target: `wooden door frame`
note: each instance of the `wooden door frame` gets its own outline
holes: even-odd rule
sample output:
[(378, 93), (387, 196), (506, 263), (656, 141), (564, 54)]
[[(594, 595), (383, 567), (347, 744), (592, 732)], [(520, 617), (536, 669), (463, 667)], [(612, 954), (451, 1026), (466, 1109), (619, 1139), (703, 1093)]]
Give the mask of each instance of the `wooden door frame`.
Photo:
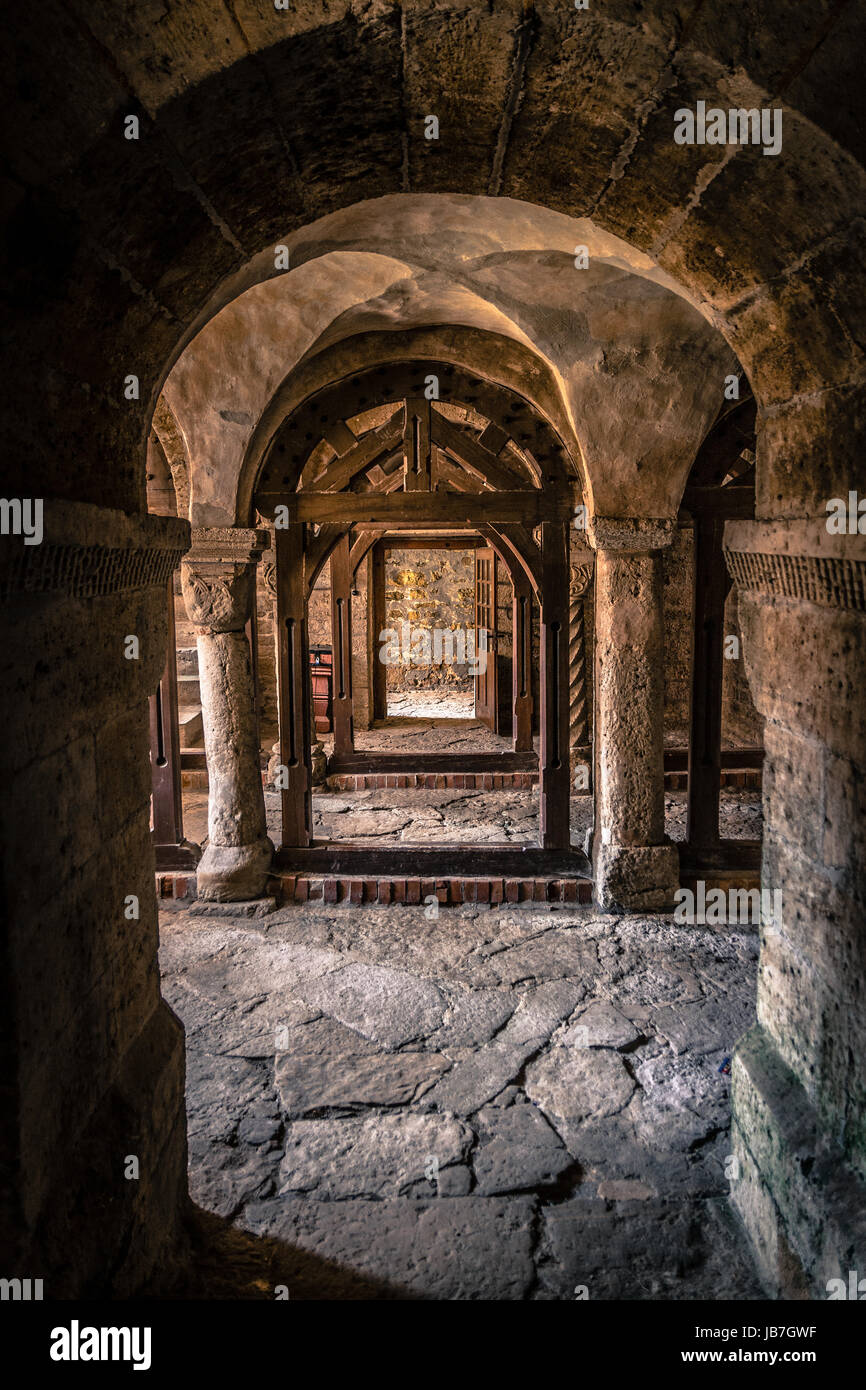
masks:
[[(477, 756), (484, 768), (494, 771), (526, 770), (527, 764), (539, 766), (540, 830), (538, 849), (573, 856), (577, 872), (585, 872), (589, 863), (579, 850), (571, 850), (569, 826), (570, 777), (568, 711), (568, 522), (563, 518), (542, 523), (541, 543), (542, 686), (545, 696), (542, 714), (542, 755), (539, 760), (531, 749)], [(347, 851), (345, 843), (312, 844), (311, 784), (306, 661), (303, 686), (299, 682), (299, 642), (306, 654), (307, 606), (313, 576), (306, 565), (309, 538), (307, 523), (294, 521), (276, 533), (281, 731), (281, 761), (290, 767), (289, 786), (282, 791), (284, 823), (282, 846), (276, 861), (279, 868), (284, 850), (286, 863), (297, 864), (307, 851), (316, 852), (309, 862), (338, 864)], [(467, 537), (403, 537), (392, 532), (371, 542), (382, 549), (399, 548), (411, 539), (411, 548), (434, 548), (436, 542), (467, 549), (490, 544), (489, 532), (498, 529), (495, 520), (485, 522), (485, 534), (470, 546)], [(350, 752), (339, 759), (339, 769), (360, 771), (362, 763), (373, 771), (385, 759), (391, 774), (405, 757), (407, 770), (424, 770), (417, 755), (366, 755)], [(338, 535), (330, 534), (328, 555), (316, 547), (316, 573), (338, 545), (351, 557), (350, 527), (343, 527)], [(466, 756), (426, 755), (436, 759), (436, 771), (466, 771)], [(514, 576), (518, 561), (512, 546), (501, 543), (495, 547)], [(462, 846), (446, 846), (437, 851), (443, 872)], [(514, 847), (503, 844), (487, 848), (521, 858)], [(282, 697), (290, 678), (294, 681), (292, 699)], [(515, 708), (515, 724), (526, 724), (525, 706), (521, 721)], [(491, 509), (495, 509), (496, 493), (490, 493)], [(304, 750), (303, 767), (297, 755), (300, 747)], [(403, 851), (395, 850), (395, 864)]]

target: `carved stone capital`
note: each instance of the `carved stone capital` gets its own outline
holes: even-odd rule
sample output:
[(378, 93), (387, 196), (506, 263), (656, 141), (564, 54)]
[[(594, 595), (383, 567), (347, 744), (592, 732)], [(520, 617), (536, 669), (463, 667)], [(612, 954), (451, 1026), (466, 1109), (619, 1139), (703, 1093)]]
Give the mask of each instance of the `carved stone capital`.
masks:
[(251, 614), (254, 597), (255, 564), (269, 544), (268, 532), (242, 528), (206, 528), (193, 530), (193, 545), (182, 565), (181, 574), (183, 596), (190, 620), (199, 629), (216, 633), (242, 630)]
[(570, 572), (569, 598), (572, 603), (584, 597), (592, 581), (594, 570), (594, 564), (572, 565)]
[(275, 600), (277, 591), (276, 587), (277, 575), (275, 558), (272, 551), (267, 551), (263, 557), (262, 562), (262, 576), (265, 588), (270, 596)]

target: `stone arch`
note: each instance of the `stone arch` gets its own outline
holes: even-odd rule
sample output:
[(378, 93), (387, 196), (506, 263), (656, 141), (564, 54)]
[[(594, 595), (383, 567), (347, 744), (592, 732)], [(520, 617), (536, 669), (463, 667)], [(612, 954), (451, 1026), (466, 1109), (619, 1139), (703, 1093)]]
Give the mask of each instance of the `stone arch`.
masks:
[[(172, 362), (217, 307), (246, 285), (255, 255), (323, 215), (409, 188), (541, 202), (628, 240), (683, 286), (744, 362), (758, 400), (757, 523), (736, 523), (728, 546), (744, 591), (746, 645), (761, 708), (773, 725), (767, 873), (782, 875), (791, 891), (785, 927), (764, 963), (761, 1027), (734, 1062), (745, 1214), (758, 1231), (770, 1281), (781, 1288), (793, 1262), (820, 1291), (830, 1249), (848, 1249), (857, 1178), (864, 1178), (862, 960), (853, 921), (862, 920), (863, 840), (857, 819), (866, 736), (856, 694), (862, 686), (863, 558), (859, 537), (828, 538), (823, 527), (825, 499), (849, 492), (864, 415), (862, 334), (864, 169), (857, 113), (838, 100), (840, 79), (858, 79), (864, 15), (856, 4), (812, 8), (795, 24), (784, 7), (762, 6), (746, 25), (726, 6), (671, 7), (662, 0), (576, 10), (555, 0), (526, 5), (418, 5), (403, 33), (403, 13), (321, 2), (288, 13), (173, 6), (155, 27), (146, 6), (90, 8), (85, 18), (52, 5), (18, 18), (9, 45), (19, 80), (8, 98), (13, 129), (7, 248), (18, 349), (6, 379), (18, 406), (8, 421), (8, 489), (50, 498), (52, 533), (28, 577), (29, 590), (56, 591), (62, 541), (124, 562), (102, 586), (106, 645), (142, 575), (183, 546), (182, 524), (143, 527), (117, 516), (145, 512), (145, 453), (152, 411)], [(180, 1104), (179, 1038), (153, 1000), (154, 912), (134, 1014), (77, 1104), (97, 1129), (112, 1097), (158, 1090)], [(147, 1095), (138, 1110), (147, 1160), (162, 1170), (162, 1196), (122, 1202), (98, 1253), (85, 1223), (79, 1288), (110, 1263), (114, 1289), (131, 1290), (158, 1264), (164, 1247), (152, 1221), (182, 1188), (182, 1154), (153, 1131)], [(55, 1290), (78, 1292), (49, 1229), (84, 1187), (55, 1172), (56, 1206), (44, 1196), (60, 1134), (86, 1160), (79, 1119), (30, 1094), (30, 1111), (47, 1117), (42, 1146), (27, 1132), (22, 1168), (40, 1176), (23, 1205), (41, 1217), (40, 1233), (25, 1240), (58, 1276)], [(673, 111), (698, 102), (784, 107), (786, 154), (672, 146)], [(64, 713), (71, 736), (85, 743), (98, 731), (105, 760), (126, 755), (132, 724), (102, 729), (106, 692), (72, 659), (80, 701)], [(8, 785), (25, 787), (39, 742), (32, 710), (10, 715), (9, 746), (21, 752)], [(126, 716), (159, 674), (153, 659), (119, 678)], [(438, 101), (447, 147), (416, 138), (430, 100)], [(791, 769), (814, 768), (810, 814), (799, 815)], [(87, 865), (80, 892), (113, 881), (109, 851)], [(451, 93), (438, 83), (444, 29), (460, 70)], [(131, 104), (140, 115), (144, 138), (131, 150), (121, 130)], [(798, 1117), (798, 1152), (773, 1102), (782, 1094)], [(810, 1002), (799, 1011), (779, 982), (797, 972)], [(769, 1137), (766, 1152), (751, 1152), (750, 1115)], [(832, 1211), (814, 1181), (821, 1171), (834, 1173)], [(139, 380), (138, 406), (122, 394), (127, 375)], [(93, 954), (117, 935), (100, 921)], [(366, 98), (377, 119), (362, 128), (356, 113)], [(80, 998), (94, 998), (95, 976), (81, 980)], [(46, 854), (41, 825), (28, 838)], [(31, 987), (25, 971), (9, 987)]]
[[(843, 466), (837, 432), (855, 421), (863, 363), (850, 316), (858, 274), (845, 253), (864, 187), (855, 127), (802, 71), (844, 60), (856, 29), (850, 6), (838, 15), (828, 35), (816, 15), (813, 39), (796, 30), (761, 48), (699, 13), (684, 25), (661, 6), (624, 6), (618, 17), (570, 11), (552, 0), (534, 5), (528, 20), (505, 7), (481, 19), (460, 6), (417, 13), (412, 32), (416, 94), (424, 102), (419, 76), (434, 60), (444, 22), (477, 60), (475, 81), (450, 100), (442, 122), (452, 134), (447, 187), (524, 197), (594, 221), (643, 249), (711, 313), (748, 369), (765, 416), (758, 464), (762, 511), (793, 516), (817, 505)], [(246, 282), (245, 265), (258, 248), (284, 238), (287, 226), (401, 186), (400, 129), (418, 108), (396, 90), (400, 38), (395, 19), (328, 15), (314, 7), (300, 19), (278, 13), (247, 31), (227, 33), (224, 48), (172, 51), (168, 79), (137, 75), (147, 139), (139, 149), (134, 182), (149, 188), (145, 206), (136, 202), (118, 129), (129, 99), (107, 71), (87, 121), (73, 127), (44, 171), (42, 188), (26, 193), (13, 214), (18, 271), (36, 277), (27, 248), (44, 246), (49, 224), (65, 235), (62, 284), (74, 287), (64, 316), (43, 289), (30, 316), (32, 351), (61, 368), (74, 334), (81, 376), (103, 391), (132, 361), (139, 366), (143, 400), (155, 401), (170, 363), (217, 304)], [(740, 87), (757, 105), (788, 100), (785, 166), (746, 147), (725, 158), (699, 147), (683, 147), (671, 163), (672, 110), (702, 99), (728, 106), (732, 69), (743, 74)], [(118, 405), (101, 424), (89, 453), (118, 460), (108, 493), (83, 466), (77, 489), (128, 504), (141, 497), (145, 420)], [(522, 103), (504, 164), (496, 154), (515, 29), (526, 22), (532, 37), (526, 72), (548, 74)], [(252, 127), (261, 107), (261, 62), (280, 84), (292, 72), (293, 143), (304, 153), (293, 168), (273, 130)], [(57, 55), (58, 75), (74, 104), (94, 56), (80, 33), (68, 32)], [(125, 310), (101, 317), (100, 305), (118, 288), (112, 271), (95, 268), (78, 232), (87, 218), (92, 239), (129, 271)], [(134, 69), (136, 45), (164, 42), (143, 31), (129, 48), (106, 15), (98, 24), (106, 50), (117, 52), (120, 69)], [(422, 147), (408, 161), (413, 186), (442, 187), (440, 151)], [(369, 82), (375, 82), (381, 114), (376, 133), (356, 130), (350, 112)], [(328, 111), (315, 96), (316, 74), (338, 54), (346, 79)], [(131, 193), (113, 208), (91, 197), (79, 168)], [(313, 128), (316, 148), (339, 150), (304, 191)], [(207, 138), (194, 150), (188, 138), (231, 120), (233, 139)], [(234, 98), (230, 111), (216, 98), (231, 58)], [(171, 159), (192, 166), (186, 189), (179, 194)], [(547, 111), (552, 100), (561, 108), (551, 148)], [(605, 54), (602, 78), (584, 65), (592, 52)], [(29, 115), (22, 111), (20, 159), (26, 159)], [(38, 78), (30, 53), (20, 53), (20, 71)], [(244, 176), (256, 149), (257, 189)], [(45, 463), (62, 452), (46, 437)], [(790, 280), (806, 255), (809, 276)], [(734, 202), (730, 233), (721, 225)], [(782, 197), (774, 171), (784, 167)], [(575, 91), (592, 94), (577, 107)]]

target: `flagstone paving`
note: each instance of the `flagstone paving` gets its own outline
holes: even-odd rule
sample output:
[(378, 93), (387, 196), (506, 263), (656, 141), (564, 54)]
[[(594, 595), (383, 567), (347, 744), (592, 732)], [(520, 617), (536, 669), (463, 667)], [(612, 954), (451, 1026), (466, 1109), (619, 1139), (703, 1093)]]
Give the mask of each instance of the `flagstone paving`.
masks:
[(190, 1182), (194, 1202), (257, 1237), (267, 1236), (357, 1283), (356, 1297), (497, 1300), (757, 1298), (762, 1294), (728, 1202), (730, 1079), (719, 1067), (753, 1021), (757, 936), (749, 927), (679, 927), (667, 916), (611, 916), (588, 909), (535, 905), (505, 909), (447, 908), (431, 921), (420, 907), (334, 907), (311, 903), (286, 907), (259, 921), (162, 914), (163, 991), (187, 1029)]

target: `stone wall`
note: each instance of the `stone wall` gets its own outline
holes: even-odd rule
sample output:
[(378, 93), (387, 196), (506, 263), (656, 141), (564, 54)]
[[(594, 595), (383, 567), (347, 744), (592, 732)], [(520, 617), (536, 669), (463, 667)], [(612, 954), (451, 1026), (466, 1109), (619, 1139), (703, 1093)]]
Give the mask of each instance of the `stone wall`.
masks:
[(385, 627), (401, 633), (403, 623), (408, 623), (412, 632), (430, 633), (431, 646), (434, 633), (455, 633), (454, 648), (450, 654), (446, 645), (439, 661), (434, 647), (430, 663), (420, 664), (405, 651), (400, 663), (389, 663), (387, 667), (387, 689), (397, 691), (415, 688), (441, 688), (469, 692), (473, 687), (473, 678), (466, 662), (457, 659), (468, 647), (468, 634), (474, 632), (475, 609), (474, 550), (433, 549), (429, 551), (392, 549), (386, 552), (385, 591)]

